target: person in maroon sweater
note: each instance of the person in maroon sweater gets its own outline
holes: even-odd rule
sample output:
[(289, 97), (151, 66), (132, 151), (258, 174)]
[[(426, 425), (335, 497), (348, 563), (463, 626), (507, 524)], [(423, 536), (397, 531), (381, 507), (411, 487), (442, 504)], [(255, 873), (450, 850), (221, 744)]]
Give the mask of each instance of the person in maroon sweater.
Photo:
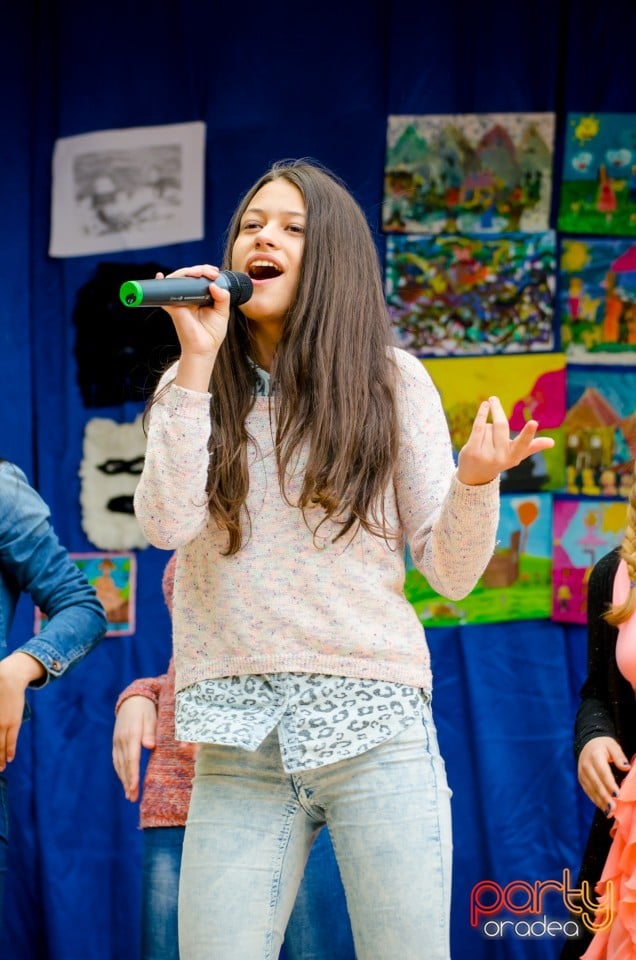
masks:
[[(120, 694), (115, 708), (116, 718), (113, 736), (113, 763), (128, 800), (136, 803), (140, 794), (140, 772), (142, 747), (151, 751), (141, 789), (140, 826), (143, 831), (141, 953), (142, 960), (179, 960), (177, 913), (179, 877), (183, 839), (190, 798), (196, 748), (194, 744), (178, 742), (175, 738), (175, 664), (171, 657), (167, 672), (159, 677), (136, 679)], [(356, 960), (343, 887), (327, 830), (323, 829), (314, 845), (289, 923), (279, 960)], [(166, 565), (163, 577), (164, 598), (170, 611), (174, 578), (175, 554)]]

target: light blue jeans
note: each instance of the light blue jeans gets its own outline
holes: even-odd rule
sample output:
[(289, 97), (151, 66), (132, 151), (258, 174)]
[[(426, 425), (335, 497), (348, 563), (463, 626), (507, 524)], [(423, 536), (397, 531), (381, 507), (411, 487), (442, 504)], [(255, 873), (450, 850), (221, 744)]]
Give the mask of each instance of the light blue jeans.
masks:
[(345, 895), (327, 827), (322, 827), (311, 850), (304, 874), (285, 933), (285, 937), (279, 960), (356, 960), (351, 928), (345, 900)]
[(314, 838), (321, 825), (328, 824), (345, 891), (358, 960), (449, 960), (449, 926), (452, 846), (449, 790), (428, 702), (423, 723), (417, 722), (394, 738), (354, 758), (290, 776), (283, 768), (275, 730), (256, 752), (205, 744), (199, 752), (184, 844), (179, 899), (179, 936), (181, 960), (276, 960)]
[[(355, 960), (355, 953), (342, 885), (327, 829), (323, 828), (314, 844), (287, 928), (279, 960)], [(179, 960), (177, 929), (177, 905), (184, 827), (146, 827), (143, 831), (142, 939), (142, 960)]]

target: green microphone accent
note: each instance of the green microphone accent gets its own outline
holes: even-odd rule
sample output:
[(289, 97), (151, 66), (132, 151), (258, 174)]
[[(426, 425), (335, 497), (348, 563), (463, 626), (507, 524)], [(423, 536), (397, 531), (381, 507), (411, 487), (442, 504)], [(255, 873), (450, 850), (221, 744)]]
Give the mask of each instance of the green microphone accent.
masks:
[(120, 289), (120, 300), (125, 306), (132, 307), (141, 305), (143, 301), (143, 290), (141, 284), (136, 281), (128, 281), (123, 283)]

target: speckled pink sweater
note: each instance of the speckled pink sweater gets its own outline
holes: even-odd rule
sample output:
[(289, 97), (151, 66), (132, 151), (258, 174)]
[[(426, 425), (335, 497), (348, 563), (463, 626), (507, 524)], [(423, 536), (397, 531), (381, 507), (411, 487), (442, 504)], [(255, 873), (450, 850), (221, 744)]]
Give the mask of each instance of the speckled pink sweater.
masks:
[[(171, 385), (151, 410), (144, 469), (135, 494), (135, 512), (147, 539), (158, 548), (178, 550), (172, 615), (177, 691), (205, 678), (257, 673), (304, 672), (387, 680), (431, 689), (430, 659), (421, 623), (404, 594), (404, 544), (408, 540), (413, 561), (434, 589), (449, 599), (459, 599), (471, 591), (492, 555), (498, 519), (499, 480), (473, 488), (457, 482), (447, 426), (438, 393), (421, 362), (402, 350), (394, 351), (399, 370), (400, 451), (392, 485), (387, 491), (385, 511), (390, 528), (399, 534), (392, 545), (361, 530), (349, 544), (333, 541), (336, 524), (323, 524), (317, 543), (299, 509), (288, 504), (280, 493), (273, 447), (269, 398), (257, 398), (246, 425), (254, 441), (250, 449), (250, 487), (247, 504), (251, 520), (251, 534), (237, 555), (222, 556), (226, 535), (209, 516), (205, 491), (208, 466), (209, 395)], [(292, 497), (298, 490), (302, 462), (287, 488)], [(174, 378), (174, 368), (163, 376), (159, 388)]]

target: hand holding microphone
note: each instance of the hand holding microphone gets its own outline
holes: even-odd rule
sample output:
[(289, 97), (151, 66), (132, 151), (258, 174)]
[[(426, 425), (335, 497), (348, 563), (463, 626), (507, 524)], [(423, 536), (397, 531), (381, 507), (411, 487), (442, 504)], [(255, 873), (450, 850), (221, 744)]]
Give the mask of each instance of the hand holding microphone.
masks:
[[(253, 291), (252, 280), (245, 274), (227, 270), (218, 272), (216, 267), (206, 264), (183, 269), (163, 278), (124, 282), (120, 288), (120, 300), (126, 307), (163, 307), (172, 318), (182, 349), (175, 380), (176, 384), (196, 391), (208, 392), (211, 373), (218, 353), (227, 332), (229, 308), (233, 305), (239, 305), (249, 300)], [(216, 301), (210, 291), (210, 284), (219, 286), (219, 297)]]
[(124, 282), (120, 289), (120, 300), (126, 307), (199, 306), (214, 306), (214, 300), (208, 289), (211, 282), (230, 292), (230, 305), (241, 305), (249, 300), (253, 291), (252, 281), (247, 274), (226, 270), (220, 272), (217, 278), (212, 281), (206, 277), (167, 277), (162, 279), (134, 280)]

